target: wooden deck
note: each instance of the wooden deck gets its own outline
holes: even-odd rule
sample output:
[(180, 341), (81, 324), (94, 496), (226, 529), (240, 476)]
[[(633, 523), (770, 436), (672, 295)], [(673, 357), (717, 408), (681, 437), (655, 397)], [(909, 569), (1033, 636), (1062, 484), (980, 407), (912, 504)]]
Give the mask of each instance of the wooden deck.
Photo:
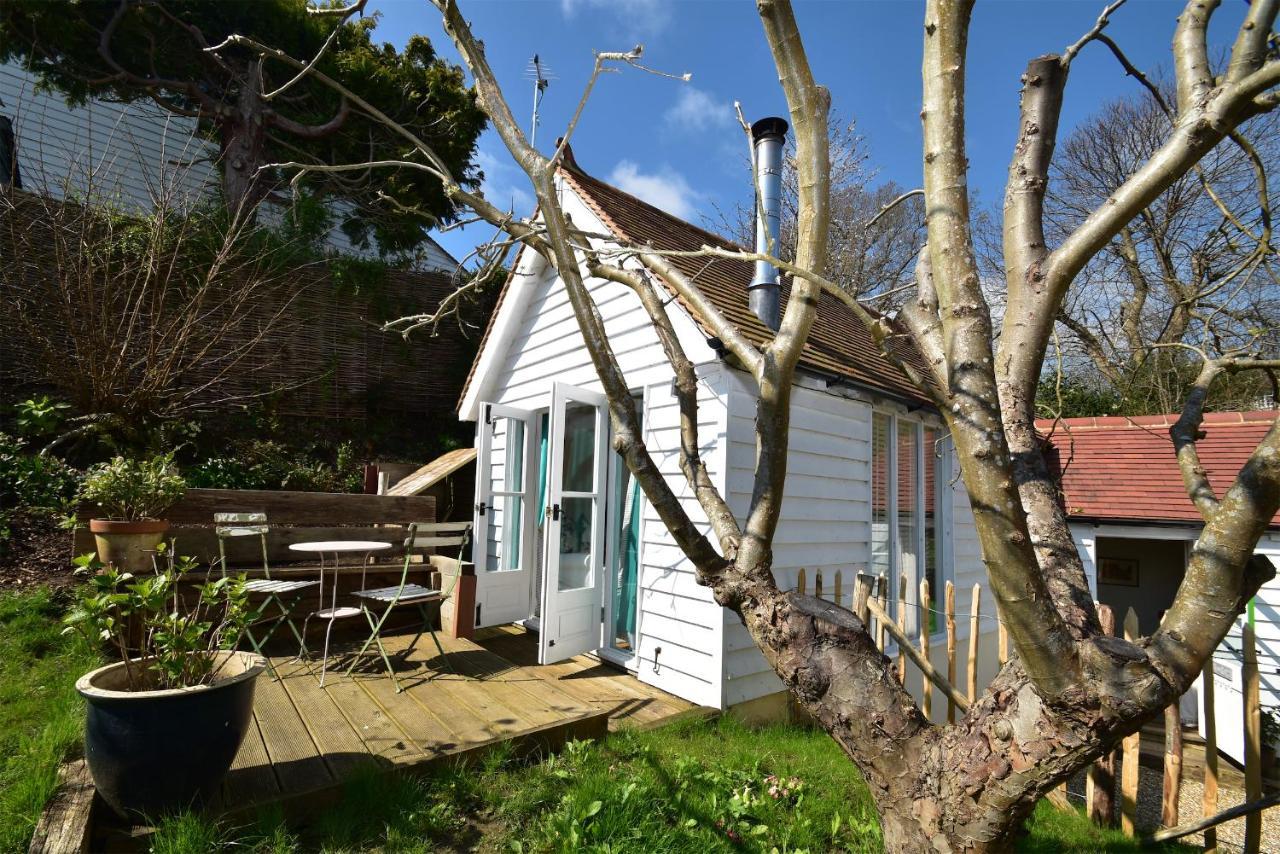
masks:
[(452, 671), (444, 668), (430, 636), (424, 636), (409, 650), (410, 635), (394, 636), (384, 639), (405, 690), (397, 694), (378, 657), (366, 656), (351, 678), (341, 675), (346, 656), (332, 654), (324, 688), (319, 685), (319, 661), (297, 662), (284, 657), (272, 658), (281, 679), (260, 676), (256, 689), (254, 723), (224, 784), (219, 810), (233, 814), (278, 801), (290, 806), (321, 803), (336, 795), (344, 778), (368, 769), (419, 770), (437, 761), (459, 760), (503, 742), (512, 741), (518, 753), (555, 749), (571, 738), (594, 738), (622, 726), (651, 726), (699, 709), (585, 655), (556, 665), (536, 666), (536, 637), (516, 628), (483, 631), (477, 641), (441, 639)]

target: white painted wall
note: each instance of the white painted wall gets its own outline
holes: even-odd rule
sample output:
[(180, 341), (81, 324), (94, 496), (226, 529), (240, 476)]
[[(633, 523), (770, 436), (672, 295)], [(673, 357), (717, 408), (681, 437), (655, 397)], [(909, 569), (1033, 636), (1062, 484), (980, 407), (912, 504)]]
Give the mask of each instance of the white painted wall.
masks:
[[(518, 275), (512, 280), (479, 359), (477, 371), (459, 412), (463, 420), (474, 420), (480, 401), (536, 410), (548, 407), (554, 381), (602, 392), (561, 279), (529, 252), (517, 261)], [(721, 610), (706, 588), (697, 585), (693, 569), (647, 502), (643, 504), (637, 623), (637, 677), (699, 704), (719, 706), (722, 653)], [(631, 389), (644, 392), (644, 442), (693, 519), (708, 532), (710, 525), (679, 470), (679, 413), (672, 390), (672, 372), (637, 296), (624, 285), (593, 279), (586, 282), (604, 322), (611, 345)], [(705, 461), (714, 478), (723, 477), (726, 403), (720, 388), (721, 367), (694, 322), (673, 303), (668, 309), (686, 352), (699, 366), (699, 425)], [(565, 211), (586, 231), (605, 231), (604, 226), (572, 194), (565, 194)]]
[[(895, 403), (853, 399), (819, 388), (816, 380), (807, 379), (793, 390), (787, 483), (774, 550), (774, 572), (780, 587), (794, 589), (800, 567), (806, 569), (808, 589), (812, 592), (817, 571), (822, 571), (827, 597), (836, 571), (842, 571), (844, 606), (850, 603), (856, 572), (868, 572), (871, 560), (871, 438), (873, 409), (902, 409)], [(755, 398), (747, 377), (735, 371), (726, 371), (729, 395), (728, 470), (726, 490), (731, 509), (742, 519), (749, 505), (755, 461)], [(951, 576), (957, 591), (957, 636), (967, 643), (972, 585), (987, 582), (972, 516), (964, 486), (958, 479), (947, 484), (951, 497), (951, 517), (940, 537), (950, 534)], [(784, 689), (736, 615), (723, 611), (725, 630), (725, 705), (733, 705)], [(985, 685), (996, 671), (994, 603), (985, 592), (984, 617), (978, 622), (981, 642), (979, 685)], [(945, 632), (935, 634), (931, 654), (945, 673)], [(909, 688), (919, 698), (918, 671), (910, 665)], [(934, 702), (934, 713), (945, 717), (946, 704)], [(962, 686), (967, 676), (964, 664), (959, 664), (958, 679)], [(907, 601), (917, 603), (918, 595), (911, 589)]]
[[(91, 196), (131, 211), (149, 211), (162, 202), (174, 208), (194, 204), (215, 193), (219, 179), (215, 163), (217, 146), (199, 137), (195, 119), (173, 115), (148, 100), (125, 104), (92, 100), (83, 106), (69, 107), (60, 93), (36, 90), (36, 76), (15, 63), (0, 64), (0, 113), (13, 120), (24, 189), (58, 198)], [(418, 269), (454, 270), (457, 262), (432, 239), (424, 243)], [(345, 233), (335, 227), (325, 241), (333, 251), (358, 255), (375, 254), (353, 246)]]

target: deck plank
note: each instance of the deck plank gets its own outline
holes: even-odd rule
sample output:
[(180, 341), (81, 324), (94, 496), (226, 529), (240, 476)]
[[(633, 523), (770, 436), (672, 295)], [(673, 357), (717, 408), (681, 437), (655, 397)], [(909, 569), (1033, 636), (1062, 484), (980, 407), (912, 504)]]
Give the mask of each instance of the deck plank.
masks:
[(256, 689), (255, 707), (267, 753), (276, 772), (283, 793), (302, 792), (323, 787), (334, 782), (333, 778), (297, 709), (282, 685), (270, 676), (259, 679)]
[(281, 678), (280, 683), (288, 694), (333, 778), (338, 781), (360, 770), (378, 764), (376, 759), (329, 693), (319, 685), (318, 677), (303, 663), (294, 661), (276, 666)]
[(272, 799), (278, 796), (281, 790), (262, 737), (255, 709), (255, 714), (229, 772), (222, 785), (222, 799), (224, 807), (231, 808)]

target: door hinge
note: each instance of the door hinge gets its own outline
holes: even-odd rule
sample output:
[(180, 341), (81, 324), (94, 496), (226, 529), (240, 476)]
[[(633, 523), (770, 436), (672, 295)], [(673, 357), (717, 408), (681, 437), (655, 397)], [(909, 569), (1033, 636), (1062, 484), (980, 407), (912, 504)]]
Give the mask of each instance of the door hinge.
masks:
[(482, 626), (481, 617), (481, 613), (482, 603), (477, 603), (475, 610), (475, 617), (474, 626), (478, 627)]
[(548, 648), (556, 646), (555, 645), (555, 640), (553, 639), (549, 639), (547, 643), (548, 647)]
[(478, 515), (482, 517), (486, 515), (487, 506), (487, 502), (482, 502), (476, 506), (478, 513)]
[(604, 623), (606, 619), (606, 610), (605, 606), (601, 606), (600, 613), (600, 623)]
[(491, 405), (486, 403), (484, 406), (484, 415), (483, 415), (485, 424), (492, 424), (492, 418)]
[(559, 504), (552, 504), (550, 511), (551, 517), (553, 521), (559, 521), (561, 513), (561, 508)]

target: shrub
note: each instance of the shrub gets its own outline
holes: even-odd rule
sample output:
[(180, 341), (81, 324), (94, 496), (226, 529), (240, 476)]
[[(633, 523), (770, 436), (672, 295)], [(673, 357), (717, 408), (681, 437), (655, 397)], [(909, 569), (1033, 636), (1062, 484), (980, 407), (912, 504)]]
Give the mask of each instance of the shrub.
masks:
[(130, 460), (120, 456), (91, 468), (85, 478), (81, 493), (82, 499), (97, 503), (103, 518), (127, 521), (156, 518), (181, 497), (186, 487), (186, 482), (174, 468), (172, 454), (163, 454), (144, 460)]
[(28, 453), (24, 440), (0, 432), (0, 512), (22, 508), (59, 509), (75, 495), (80, 477), (78, 472), (56, 457)]

